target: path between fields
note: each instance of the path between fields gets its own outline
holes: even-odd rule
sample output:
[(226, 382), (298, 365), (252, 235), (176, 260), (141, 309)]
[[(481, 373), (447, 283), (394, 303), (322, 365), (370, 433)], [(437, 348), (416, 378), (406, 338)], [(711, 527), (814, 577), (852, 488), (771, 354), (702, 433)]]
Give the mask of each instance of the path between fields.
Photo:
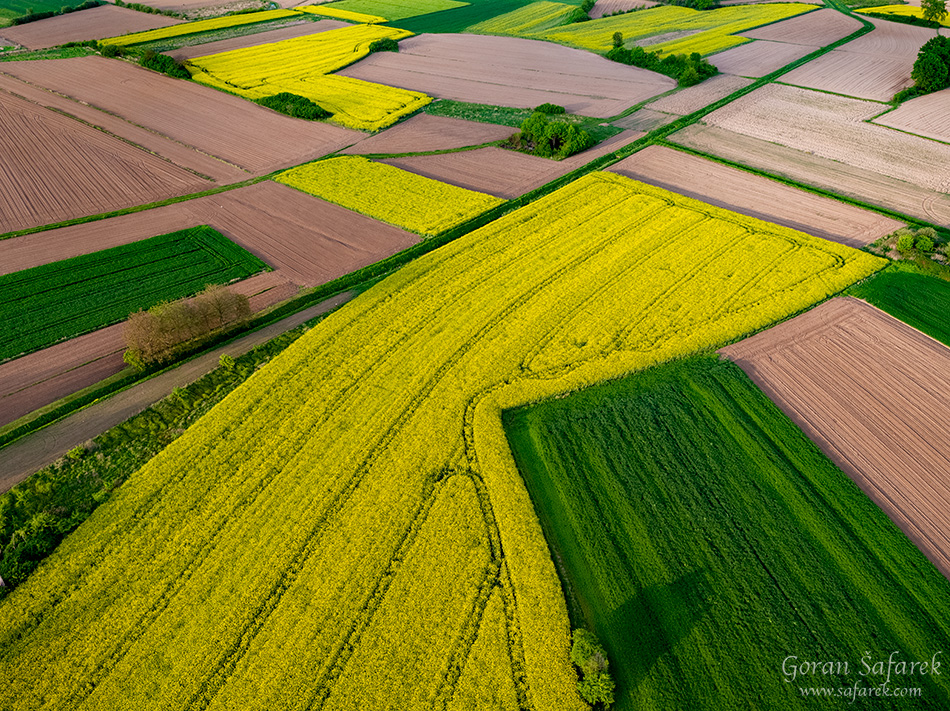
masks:
[(4, 492), (43, 467), (53, 462), (74, 447), (101, 434), (168, 395), (177, 387), (188, 385), (217, 367), (221, 354), (227, 354), (236, 357), (269, 340), (343, 304), (355, 296), (354, 292), (345, 292), (270, 325), (185, 363), (179, 367), (138, 384), (107, 399), (83, 409), (0, 450), (0, 493)]

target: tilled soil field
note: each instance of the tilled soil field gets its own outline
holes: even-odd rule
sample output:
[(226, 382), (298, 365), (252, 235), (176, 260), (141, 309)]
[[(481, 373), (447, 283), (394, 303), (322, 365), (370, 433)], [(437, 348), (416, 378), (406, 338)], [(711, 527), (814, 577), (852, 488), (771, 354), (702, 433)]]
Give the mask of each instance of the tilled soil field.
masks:
[(736, 76), (721, 74), (706, 80), (695, 86), (685, 88), (648, 104), (648, 108), (659, 111), (681, 115), (687, 115), (731, 94), (749, 84), (751, 80)]
[(375, 53), (360, 62), (341, 71), (341, 75), (423, 92), (433, 97), (514, 107), (532, 107), (548, 102), (564, 106), (568, 112), (597, 117), (609, 117), (651, 97), (674, 88), (676, 82), (660, 74), (616, 63), (591, 53), (541, 41), (507, 37), (445, 34), (441, 35), (421, 35), (402, 41), (398, 53)]
[(597, 0), (593, 8), (588, 14), (592, 19), (596, 19), (619, 12), (626, 12), (633, 9), (646, 8), (653, 7), (660, 4), (651, 0)]
[(711, 56), (708, 60), (723, 73), (741, 76), (758, 78), (770, 73), (818, 49), (817, 45), (807, 45), (761, 40), (757, 40)]
[(911, 183), (930, 190), (945, 193), (950, 191), (950, 146), (895, 131), (865, 122), (882, 111), (880, 104), (798, 88), (773, 84), (761, 88), (706, 116), (703, 122), (727, 130), (792, 148)]
[(213, 54), (265, 44), (347, 27), (349, 23), (332, 20), (323, 20), (315, 22), (307, 20), (303, 20), (298, 23), (282, 27), (278, 29), (195, 45), (183, 47), (163, 53), (180, 61)]
[(743, 37), (796, 44), (824, 46), (845, 37), (861, 28), (861, 22), (840, 12), (830, 9), (822, 9), (741, 33)]
[(0, 36), (30, 49), (41, 49), (76, 41), (96, 40), (119, 35), (170, 26), (184, 22), (179, 19), (158, 15), (149, 14), (108, 4), (97, 7), (25, 24), (0, 29)]
[(874, 119), (875, 123), (891, 127), (944, 142), (950, 142), (950, 88), (916, 98), (904, 103), (894, 110)]
[[(174, 79), (121, 61), (90, 56), (70, 59), (8, 63), (2, 65), (0, 71), (88, 104), (257, 174), (267, 173), (314, 159), (363, 139), (363, 134), (326, 124), (291, 118), (266, 109), (246, 100), (191, 82)], [(288, 140), (274, 140), (274, 136), (286, 136)]]
[(950, 405), (945, 395), (950, 389), (950, 349), (860, 300), (838, 297), (798, 317), (720, 351), (737, 363), (820, 448), (872, 498), (945, 575), (950, 576), (950, 478), (950, 451), (946, 446), (946, 425), (950, 420)]
[(651, 146), (612, 166), (608, 170), (721, 207), (854, 247), (861, 247), (899, 228), (904, 224), (862, 209), (803, 191), (763, 177), (661, 146)]
[(132, 206), (201, 190), (210, 187), (208, 181), (133, 146), (73, 120), (0, 91), (0, 152), (3, 168), (0, 172), (0, 233), (8, 232)]
[(342, 152), (348, 154), (392, 154), (456, 149), (506, 139), (518, 130), (509, 126), (504, 126), (425, 114), (419, 114), (406, 121), (368, 138)]
[(847, 165), (800, 150), (790, 148), (704, 124), (696, 124), (674, 134), (670, 140), (706, 153), (839, 194), (844, 195), (945, 226), (950, 226), (950, 196), (864, 169)]

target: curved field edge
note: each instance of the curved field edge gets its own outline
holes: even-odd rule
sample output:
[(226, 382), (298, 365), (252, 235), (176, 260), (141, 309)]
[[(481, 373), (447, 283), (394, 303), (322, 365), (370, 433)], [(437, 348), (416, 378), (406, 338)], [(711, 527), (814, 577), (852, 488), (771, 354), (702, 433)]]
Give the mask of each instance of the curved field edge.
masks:
[[(734, 363), (705, 355), (649, 369), (614, 383), (598, 385), (570, 397), (505, 412), (506, 431), (570, 591), (575, 625), (592, 627), (607, 645), (618, 686), (617, 708), (739, 708), (751, 697), (762, 708), (846, 707), (848, 701), (808, 700), (781, 674), (781, 658), (848, 660), (854, 676), (862, 653), (877, 661), (898, 648), (902, 659), (928, 660), (949, 638), (945, 618), (933, 610), (950, 608), (948, 583), (881, 510), (803, 434)], [(877, 700), (884, 707), (942, 707), (949, 688), (938, 680), (915, 678), (912, 685), (927, 687), (918, 702)], [(851, 681), (825, 680), (843, 687)], [(817, 683), (809, 676), (798, 685)]]
[[(110, 675), (113, 668), (139, 673), (154, 663), (155, 641), (179, 633), (175, 621), (201, 626), (203, 636), (225, 635), (224, 651), (183, 648), (208, 668), (154, 680), (175, 698), (193, 699), (199, 708), (213, 702), (215, 689), (253, 671), (256, 655), (272, 648), (281, 625), (294, 621), (294, 633), (278, 643), (308, 647), (305, 628), (320, 621), (290, 614), (298, 583), (306, 583), (318, 541), (347, 533), (320, 526), (344, 506), (365, 506), (361, 482), (399, 507), (373, 506), (409, 522), (424, 510), (426, 479), (442, 466), (465, 467), (484, 482), (488, 503), (499, 530), (503, 579), (510, 576), (512, 635), (520, 640), (529, 701), (537, 710), (579, 708), (568, 658), (568, 619), (556, 572), (501, 428), (500, 410), (616, 377), (676, 356), (725, 343), (816, 302), (881, 267), (882, 259), (706, 205), (616, 175), (594, 174), (418, 260), (366, 292), (289, 348), (136, 475), (0, 607), (0, 633), (10, 643), (0, 662), (12, 680), (8, 695), (40, 693), (53, 688), (68, 698), (117, 698), (123, 690)], [(294, 532), (293, 550), (263, 549), (237, 571), (213, 549), (230, 543), (225, 531), (246, 523), (228, 517), (289, 486), (296, 476), (309, 483), (303, 491), (286, 491), (275, 502), (282, 517), (314, 522), (313, 532)], [(207, 609), (171, 605), (201, 589), (218, 596), (227, 586), (211, 575), (238, 576), (234, 581), (254, 582), (251, 610), (234, 609), (236, 629)], [(83, 610), (82, 617), (100, 626), (77, 631), (69, 609), (87, 602), (110, 609), (97, 584), (125, 580), (134, 559), (149, 560), (134, 582), (137, 592), (118, 604), (108, 626)], [(170, 526), (205, 558), (179, 562), (160, 538)], [(338, 650), (330, 675), (307, 675), (307, 690), (355, 672)], [(333, 468), (341, 481), (307, 479), (324, 465), (310, 456), (347, 463)], [(282, 425), (272, 453), (264, 426), (278, 414)], [(572, 341), (582, 327), (606, 338), (589, 344)], [(340, 486), (344, 498), (324, 515), (319, 510)], [(341, 444), (339, 434), (357, 425), (358, 442)], [(736, 276), (731, 266), (743, 261), (753, 278)], [(386, 482), (369, 471), (386, 465)], [(251, 449), (231, 451), (232, 442), (250, 443)], [(371, 621), (358, 614), (352, 621), (363, 629)], [(639, 294), (628, 293), (631, 279), (643, 286)], [(43, 614), (41, 637), (29, 637)], [(184, 655), (168, 662), (190, 669)], [(348, 640), (326, 640), (345, 652)], [(76, 656), (86, 648), (101, 661)], [(71, 672), (96, 667), (78, 680)], [(126, 558), (125, 546), (134, 545), (135, 559)], [(202, 569), (206, 558), (221, 567)], [(184, 566), (184, 577), (166, 577)], [(357, 518), (362, 530), (373, 519)], [(395, 557), (379, 561), (384, 570)], [(374, 412), (370, 424), (360, 414)]]

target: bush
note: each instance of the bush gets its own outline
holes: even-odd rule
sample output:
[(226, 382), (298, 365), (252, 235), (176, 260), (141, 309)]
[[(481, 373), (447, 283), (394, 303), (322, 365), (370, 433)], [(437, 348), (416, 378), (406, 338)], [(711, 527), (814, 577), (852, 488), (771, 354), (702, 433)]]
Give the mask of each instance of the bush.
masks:
[(591, 19), (587, 13), (581, 7), (575, 7), (568, 16), (567, 21), (568, 24), (574, 23), (585, 22)]
[(190, 79), (191, 75), (187, 70), (182, 63), (166, 55), (157, 53), (151, 50), (147, 50), (142, 56), (139, 61), (140, 65), (147, 68), (164, 73), (175, 78)]
[(608, 59), (622, 63), (643, 68), (661, 73), (676, 79), (680, 86), (692, 86), (717, 74), (719, 70), (695, 52), (687, 56), (683, 54), (667, 55), (661, 59), (658, 52), (650, 52), (638, 46), (628, 49), (621, 46), (612, 48), (606, 55)]
[(289, 116), (311, 120), (323, 119), (333, 115), (308, 98), (287, 92), (282, 92), (275, 95), (259, 99), (256, 103)]
[(592, 146), (595, 142), (588, 132), (570, 123), (550, 121), (544, 113), (536, 111), (520, 125), (520, 133), (509, 139), (509, 145), (522, 150), (527, 150), (538, 156), (562, 159)]
[(369, 53), (377, 52), (388, 51), (398, 52), (398, 42), (392, 38), (381, 38), (373, 41), (369, 46)]
[(623, 34), (618, 31), (613, 33), (612, 40), (612, 46), (615, 48), (619, 48), (623, 47)]
[(566, 111), (565, 107), (549, 103), (545, 103), (538, 106), (534, 110), (534, 112), (539, 112), (543, 114), (550, 115), (564, 114)]
[(902, 233), (904, 234), (899, 234), (896, 243), (896, 248), (899, 252), (904, 253), (908, 252), (914, 247), (915, 239), (913, 234), (909, 232)]
[(578, 691), (585, 700), (592, 704), (602, 703), (606, 709), (613, 703), (614, 682), (609, 673), (609, 664), (605, 651), (593, 634), (584, 629), (576, 629), (573, 634), (573, 643), (570, 656), (573, 664), (578, 667), (581, 673), (581, 679), (578, 683)]
[(926, 254), (931, 254), (934, 250), (934, 240), (925, 235), (920, 235), (919, 233), (915, 240), (914, 245), (919, 251)]
[(893, 104), (898, 104), (916, 97), (920, 94), (920, 93), (916, 87), (909, 87), (896, 93), (891, 100)]
[(597, 0), (583, 0), (579, 8), (587, 15), (593, 8)]
[(100, 54), (104, 57), (121, 57), (122, 53), (120, 47), (113, 45), (102, 45), (100, 49)]

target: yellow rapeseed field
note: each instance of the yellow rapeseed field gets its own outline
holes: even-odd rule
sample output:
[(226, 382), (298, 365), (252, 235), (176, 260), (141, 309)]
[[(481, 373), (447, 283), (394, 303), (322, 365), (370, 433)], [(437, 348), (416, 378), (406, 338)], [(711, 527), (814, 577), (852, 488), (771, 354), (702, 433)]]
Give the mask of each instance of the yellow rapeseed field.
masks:
[[(920, 6), (906, 5), (885, 5), (881, 6), (869, 7), (855, 11), (862, 14), (865, 13), (870, 13), (890, 15), (896, 15), (923, 19), (923, 10)], [(950, 16), (943, 18), (940, 24), (944, 26), (950, 27)]]
[(192, 22), (100, 40), (101, 44), (125, 46), (220, 29), (292, 17), (296, 14), (294, 10), (271, 10), (267, 11), (220, 17)]
[(413, 34), (401, 29), (371, 25), (357, 25), (330, 31), (202, 57), (191, 61), (188, 68), (196, 81), (252, 99), (258, 99), (286, 91), (308, 98), (334, 114), (333, 120), (347, 127), (375, 131), (393, 123), (401, 117), (418, 109), (432, 101), (426, 94), (328, 74), (367, 56), (372, 41), (385, 38), (400, 40)]
[(314, 327), (135, 474), (80, 526), (35, 573), (0, 604), (0, 708), (23, 710), (321, 709), (325, 711), (447, 708), (453, 711), (498, 707), (556, 711), (582, 710), (569, 657), (569, 622), (555, 567), (501, 427), (500, 411), (725, 343), (796, 312), (882, 267), (884, 259), (710, 206), (614, 174), (593, 173), (401, 268)]

